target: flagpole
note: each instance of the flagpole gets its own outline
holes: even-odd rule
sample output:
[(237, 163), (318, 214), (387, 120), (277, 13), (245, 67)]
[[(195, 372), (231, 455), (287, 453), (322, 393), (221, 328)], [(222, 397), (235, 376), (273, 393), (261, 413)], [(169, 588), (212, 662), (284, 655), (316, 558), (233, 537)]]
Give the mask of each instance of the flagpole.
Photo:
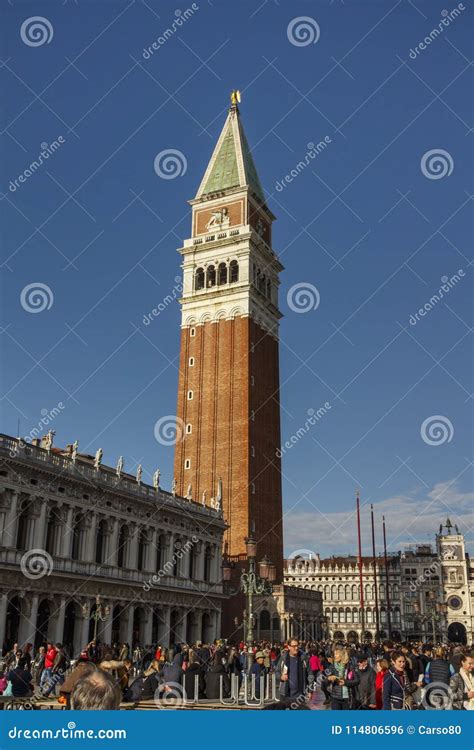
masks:
[(371, 503), (371, 523), (372, 541), (373, 563), (373, 576), (374, 580), (375, 600), (375, 613), (376, 627), (375, 640), (378, 640), (380, 632), (379, 612), (378, 601), (378, 586), (377, 579), (376, 560), (375, 541), (374, 518), (373, 506)]
[(389, 587), (389, 583), (388, 560), (387, 556), (386, 533), (385, 516), (383, 516), (383, 533), (384, 553), (385, 575), (386, 596), (387, 606), (387, 616), (388, 634), (388, 638), (391, 639), (392, 632), (391, 627), (391, 609)]
[(360, 515), (360, 495), (358, 490), (356, 494), (357, 521), (358, 541), (358, 563), (359, 569), (360, 591), (360, 602), (361, 624), (361, 641), (364, 641), (365, 625), (364, 598), (363, 583), (363, 568), (362, 561), (361, 538)]

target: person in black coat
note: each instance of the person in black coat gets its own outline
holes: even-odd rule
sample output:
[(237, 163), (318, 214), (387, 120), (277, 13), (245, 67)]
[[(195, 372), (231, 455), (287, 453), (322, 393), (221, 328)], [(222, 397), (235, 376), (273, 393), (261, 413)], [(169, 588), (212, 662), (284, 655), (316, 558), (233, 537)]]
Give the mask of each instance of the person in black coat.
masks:
[(15, 697), (30, 697), (32, 694), (32, 684), (31, 686), (32, 678), (31, 673), (26, 669), (27, 661), (22, 655), (17, 665), (14, 670), (9, 671), (7, 677), (12, 686), (12, 695)]
[(310, 669), (309, 661), (306, 655), (299, 651), (299, 644), (297, 640), (292, 638), (289, 643), (288, 647), (288, 651), (283, 651), (277, 666), (276, 672), (276, 676), (280, 681), (280, 700), (288, 700), (293, 701), (304, 698), (307, 692), (314, 681), (314, 676)]
[(222, 679), (222, 696), (227, 699), (230, 695), (230, 679), (222, 663), (222, 652), (217, 652), (215, 653), (211, 669), (205, 674), (205, 683), (206, 697), (209, 699), (218, 700), (220, 697), (220, 685)]
[(409, 706), (412, 694), (416, 689), (422, 685), (422, 682), (412, 683), (409, 678), (406, 669), (406, 660), (404, 654), (400, 651), (393, 651), (391, 658), (392, 662), (391, 666), (385, 675), (383, 685), (383, 703), (382, 708), (385, 710), (406, 710)]
[[(195, 652), (191, 649), (189, 652), (187, 666), (184, 675), (184, 685), (185, 695), (187, 700), (194, 700), (197, 698), (203, 698), (205, 694), (205, 689), (204, 672)], [(197, 685), (197, 695), (196, 692), (196, 683)]]
[(357, 666), (355, 670), (355, 674), (358, 679), (357, 683), (353, 689), (353, 708), (358, 709), (376, 709), (376, 690), (375, 686), (376, 674), (375, 670), (369, 666), (367, 656), (363, 653), (359, 653), (356, 657)]

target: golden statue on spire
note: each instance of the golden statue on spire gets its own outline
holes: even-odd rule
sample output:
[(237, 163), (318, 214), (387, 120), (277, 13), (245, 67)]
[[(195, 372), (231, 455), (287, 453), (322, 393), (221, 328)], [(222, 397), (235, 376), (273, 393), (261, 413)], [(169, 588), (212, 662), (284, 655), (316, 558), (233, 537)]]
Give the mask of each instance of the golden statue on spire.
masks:
[(237, 104), (241, 102), (241, 94), (239, 90), (238, 90), (233, 89), (230, 95), (231, 105), (233, 106), (237, 106)]

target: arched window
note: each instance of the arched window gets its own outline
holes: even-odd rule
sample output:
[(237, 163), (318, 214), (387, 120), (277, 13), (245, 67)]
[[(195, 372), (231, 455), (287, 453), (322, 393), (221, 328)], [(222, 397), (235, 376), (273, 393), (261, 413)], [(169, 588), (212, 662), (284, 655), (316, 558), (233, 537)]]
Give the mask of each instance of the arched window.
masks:
[(329, 585), (325, 585), (324, 588), (324, 600), (326, 600), (326, 601), (330, 599), (330, 587)]
[(26, 549), (27, 543), (28, 519), (29, 517), (29, 504), (27, 500), (21, 506), (17, 529), (16, 549), (20, 551), (24, 551)]
[(139, 534), (138, 545), (137, 570), (142, 571), (144, 567), (146, 552), (147, 543), (146, 536), (144, 530)]
[(209, 546), (207, 546), (205, 551), (204, 564), (204, 581), (209, 583), (210, 579), (212, 556), (211, 550)]
[(353, 608), (352, 615), (352, 620), (354, 624), (357, 624), (359, 621), (359, 614), (357, 609), (355, 608)]
[(195, 290), (199, 290), (204, 288), (204, 269), (202, 268), (198, 268), (195, 273)]
[(345, 623), (345, 612), (343, 608), (340, 608), (339, 611), (339, 622), (341, 623)]
[(359, 597), (358, 592), (358, 588), (356, 584), (353, 584), (352, 587), (352, 598), (353, 600), (357, 600)]
[(128, 527), (124, 524), (120, 529), (118, 545), (117, 562), (117, 566), (120, 568), (124, 568), (126, 563), (128, 543), (129, 537)]
[(332, 585), (331, 588), (331, 600), (335, 601), (336, 599), (337, 601), (337, 589), (336, 585)]
[(214, 265), (210, 265), (207, 269), (206, 276), (206, 287), (209, 288), (214, 287), (216, 284), (216, 270)]
[(225, 263), (221, 262), (218, 267), (218, 284), (221, 285), (227, 284), (227, 267)]
[(258, 287), (260, 292), (265, 293), (266, 283), (266, 279), (264, 275), (261, 275), (259, 278), (258, 283)]
[(82, 551), (81, 547), (83, 520), (83, 516), (79, 513), (74, 520), (73, 524), (72, 533), (72, 545), (71, 556), (72, 560), (79, 560)]
[(188, 560), (189, 558), (189, 564), (188, 575), (191, 580), (197, 578), (197, 573), (198, 551), (194, 545), (189, 552)]
[(180, 560), (181, 556), (182, 544), (181, 540), (177, 539), (179, 540), (175, 540), (174, 546), (172, 564), (173, 562), (172, 576), (178, 576), (180, 572), (179, 565)]
[(59, 524), (59, 520), (54, 509), (52, 509), (49, 514), (47, 523), (46, 542), (45, 548), (48, 553), (54, 556), (56, 553), (56, 540), (57, 536), (56, 531), (57, 527)]
[(352, 612), (350, 608), (346, 608), (346, 623), (351, 624), (352, 622)]
[(163, 534), (159, 534), (157, 538), (156, 547), (156, 568), (158, 572), (161, 568), (163, 563), (164, 552), (166, 545), (165, 539)]
[(344, 588), (342, 584), (339, 584), (338, 589), (338, 601), (343, 601), (344, 597)]
[(239, 279), (239, 268), (238, 263), (235, 259), (230, 262), (230, 283), (234, 283), (238, 281)]
[(267, 279), (266, 286), (266, 295), (268, 299), (271, 299), (271, 283), (269, 279)]
[(351, 599), (351, 588), (349, 584), (346, 584), (345, 587), (345, 599), (346, 601)]
[(95, 554), (95, 563), (100, 564), (104, 562), (105, 545), (106, 525), (106, 520), (101, 520), (97, 527), (97, 532)]

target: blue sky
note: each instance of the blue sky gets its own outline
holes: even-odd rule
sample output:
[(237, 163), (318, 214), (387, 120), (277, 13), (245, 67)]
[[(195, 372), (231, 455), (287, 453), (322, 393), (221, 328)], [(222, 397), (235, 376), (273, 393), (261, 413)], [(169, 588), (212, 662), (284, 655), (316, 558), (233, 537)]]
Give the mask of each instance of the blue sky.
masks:
[[(157, 443), (153, 429), (158, 418), (175, 414), (180, 313), (176, 301), (145, 326), (142, 319), (172, 291), (180, 264), (176, 249), (190, 233), (190, 209), (186, 201), (193, 197), (225, 118), (231, 88), (242, 89), (241, 115), (269, 204), (275, 214), (274, 245), (285, 267), (280, 288), (282, 438), (289, 441), (308, 419), (308, 410), (330, 403), (325, 415), (283, 454), (286, 554), (301, 548), (326, 554), (355, 551), (354, 492), (359, 486), (364, 507), (364, 544), (368, 543), (366, 503), (374, 503), (378, 519), (386, 513), (390, 548), (430, 539), (448, 514), (472, 540), (472, 297), (470, 251), (472, 232), (472, 72), (473, 6), (466, 1), (457, 17), (445, 17), (457, 4), (406, 0), (236, 3), (202, 0), (160, 48), (146, 58), (143, 54), (192, 3), (146, 2), (24, 2), (13, 0), (2, 5), (3, 66), (0, 74), (8, 95), (2, 123), (2, 178), (3, 332), (2, 431), (27, 435), (45, 412), (64, 404), (53, 424), (58, 446), (78, 439), (82, 451), (104, 450), (104, 461), (114, 465), (122, 453), (131, 472), (142, 462), (146, 480), (159, 465), (164, 488), (171, 485), (173, 448)], [(154, 170), (155, 155), (170, 148), (182, 152), (185, 166), (175, 179), (162, 179)], [(21, 305), (29, 284), (46, 284), (49, 308), (34, 314)], [(276, 187), (306, 156), (309, 144), (326, 139), (327, 147), (282, 190)], [(43, 16), (44, 43), (24, 43), (21, 25), (32, 16)], [(320, 304), (306, 312), (292, 310), (295, 284), (303, 284)], [(444, 297), (413, 324), (409, 319), (439, 291), (443, 278), (459, 274)], [(45, 163), (21, 183), (17, 180), (46, 144), (60, 143)], [(429, 444), (420, 434), (426, 420), (442, 425)], [(292, 20), (309, 16), (308, 36), (297, 36), (300, 22)], [(419, 45), (445, 18), (446, 26), (421, 49)]]

